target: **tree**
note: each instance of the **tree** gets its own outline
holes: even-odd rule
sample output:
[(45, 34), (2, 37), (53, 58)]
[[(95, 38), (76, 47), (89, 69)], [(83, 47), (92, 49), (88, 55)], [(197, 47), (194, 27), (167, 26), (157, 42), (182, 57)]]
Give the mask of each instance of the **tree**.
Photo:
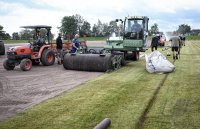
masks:
[(76, 20), (74, 16), (64, 16), (61, 22), (61, 24), (60, 31), (64, 34), (65, 38), (67, 34), (74, 35), (74, 33), (77, 33), (77, 26), (78, 26), (76, 22)]
[(8, 34), (10, 33), (5, 33), (5, 31), (3, 31), (3, 29), (4, 27), (0, 25), (0, 39), (2, 39), (6, 40), (11, 38), (12, 37)]
[(97, 28), (97, 36), (103, 36), (103, 26), (102, 22), (98, 19)]
[(95, 36), (96, 37), (98, 33), (98, 28), (96, 24), (94, 24), (92, 30), (92, 36)]
[(182, 34), (186, 34), (190, 32), (191, 31), (191, 27), (189, 25), (185, 24), (181, 24), (180, 26), (179, 24), (179, 27), (177, 31), (178, 33)]
[(159, 32), (158, 24), (156, 23), (155, 23), (151, 26), (150, 33), (151, 35)]
[(84, 20), (82, 16), (78, 14), (77, 14), (74, 16), (77, 27), (77, 30), (80, 32), (83, 25), (85, 21)]
[(25, 29), (20, 31), (20, 35), (21, 39), (25, 40), (29, 40), (29, 39), (33, 38), (34, 35), (32, 30), (31, 32), (29, 29)]
[(12, 39), (15, 40), (19, 40), (20, 38), (19, 33), (17, 32), (13, 32), (12, 35)]
[(107, 23), (104, 23), (103, 26), (103, 35), (105, 36), (109, 36), (110, 34), (110, 29)]
[(80, 32), (80, 36), (86, 35), (89, 36), (91, 35), (91, 29), (90, 31), (91, 28), (90, 23), (86, 21), (84, 21), (82, 26), (81, 26), (80, 30), (79, 34)]

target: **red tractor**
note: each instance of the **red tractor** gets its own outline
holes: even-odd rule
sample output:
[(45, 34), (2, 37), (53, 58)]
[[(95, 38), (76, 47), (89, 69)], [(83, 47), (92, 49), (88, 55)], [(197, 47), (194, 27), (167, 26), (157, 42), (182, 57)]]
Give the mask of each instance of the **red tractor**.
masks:
[[(12, 70), (16, 67), (14, 66), (20, 65), (21, 70), (26, 71), (30, 70), (32, 67), (32, 65), (39, 65), (40, 63), (40, 62), (45, 66), (53, 65), (55, 61), (55, 55), (52, 49), (51, 48), (50, 40), (51, 32), (51, 26), (42, 25), (39, 25), (35, 26), (22, 26), (22, 28), (29, 29), (33, 29), (35, 30), (34, 41), (32, 42), (30, 42), (30, 44), (26, 46), (20, 46), (10, 47), (7, 52), (7, 58), (3, 63), (4, 68), (7, 70)], [(45, 29), (46, 31), (47, 43), (45, 42), (45, 38), (43, 37), (41, 37), (40, 32), (41, 29)]]

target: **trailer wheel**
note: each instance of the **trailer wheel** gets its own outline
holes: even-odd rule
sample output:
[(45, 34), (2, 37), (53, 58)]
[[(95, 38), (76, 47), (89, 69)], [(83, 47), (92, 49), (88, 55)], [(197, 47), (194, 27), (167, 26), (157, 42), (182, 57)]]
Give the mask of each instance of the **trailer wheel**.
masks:
[(13, 70), (15, 68), (15, 64), (10, 64), (8, 59), (6, 59), (5, 61), (4, 59), (3, 65), (6, 70)]
[(5, 47), (3, 42), (1, 40), (0, 42), (0, 55), (5, 55)]
[(45, 49), (42, 54), (41, 59), (42, 64), (46, 66), (49, 66), (54, 64), (55, 60), (55, 56), (52, 50), (48, 49)]
[(134, 61), (138, 61), (139, 59), (139, 52), (137, 51), (135, 52), (133, 52), (133, 59)]
[(25, 71), (29, 71), (32, 67), (32, 61), (29, 59), (23, 59), (20, 64), (20, 66), (21, 70)]

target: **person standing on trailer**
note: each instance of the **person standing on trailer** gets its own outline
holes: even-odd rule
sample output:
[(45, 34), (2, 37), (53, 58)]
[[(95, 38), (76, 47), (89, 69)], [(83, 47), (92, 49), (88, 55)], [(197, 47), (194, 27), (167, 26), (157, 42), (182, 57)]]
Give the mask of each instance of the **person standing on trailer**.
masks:
[(74, 53), (72, 54), (77, 53), (75, 52), (79, 49), (80, 43), (78, 40), (79, 36), (77, 33), (72, 40), (72, 49), (71, 53)]
[(62, 46), (63, 48), (62, 44), (61, 33), (59, 33), (57, 39), (56, 40), (56, 44), (57, 54), (58, 64), (62, 64)]
[(171, 45), (173, 54), (173, 59), (175, 59), (173, 60), (178, 59), (178, 55), (180, 48), (180, 46), (179, 46), (181, 42), (180, 38), (175, 31), (172, 37), (171, 37), (169, 41), (171, 41)]

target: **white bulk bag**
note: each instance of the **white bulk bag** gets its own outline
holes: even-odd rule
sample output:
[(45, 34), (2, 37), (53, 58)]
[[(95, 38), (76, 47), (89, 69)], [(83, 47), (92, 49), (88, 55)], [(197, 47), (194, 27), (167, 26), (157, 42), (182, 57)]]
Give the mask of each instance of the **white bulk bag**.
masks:
[(172, 63), (167, 60), (165, 56), (164, 56), (158, 51), (153, 51), (151, 54), (147, 55), (145, 53), (146, 65), (146, 70), (150, 73), (161, 73), (172, 72), (175, 68), (175, 67)]

